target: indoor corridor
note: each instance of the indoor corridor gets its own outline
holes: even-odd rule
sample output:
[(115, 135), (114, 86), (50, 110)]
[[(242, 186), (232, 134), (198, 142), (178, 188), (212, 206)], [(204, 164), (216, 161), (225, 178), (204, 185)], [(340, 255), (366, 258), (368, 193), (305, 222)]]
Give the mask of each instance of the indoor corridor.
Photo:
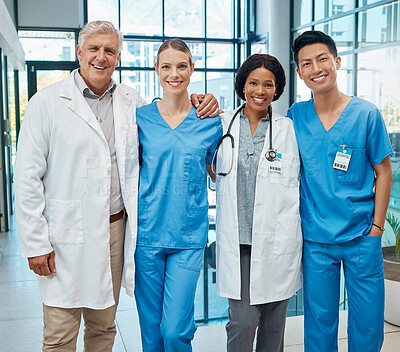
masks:
[[(42, 326), (42, 306), (37, 281), (34, 274), (29, 270), (26, 259), (21, 257), (19, 247), (16, 230), (15, 219), (12, 217), (12, 224), (10, 233), (1, 233), (0, 252), (0, 352), (39, 352), (41, 348)], [(141, 351), (140, 342), (140, 335), (136, 308), (133, 300), (122, 291), (116, 319), (117, 325), (117, 334), (113, 351), (118, 352), (137, 352)], [(226, 340), (224, 325), (199, 326), (193, 343), (193, 352), (221, 352), (226, 350), (225, 345)], [(288, 317), (285, 342), (285, 352), (298, 352), (303, 351), (303, 316)], [(382, 352), (400, 352), (400, 327), (385, 324), (385, 340)], [(341, 314), (341, 321), (339, 335), (339, 352), (347, 352), (346, 327), (346, 313), (344, 310)], [(78, 341), (78, 351), (82, 351), (82, 333)]]

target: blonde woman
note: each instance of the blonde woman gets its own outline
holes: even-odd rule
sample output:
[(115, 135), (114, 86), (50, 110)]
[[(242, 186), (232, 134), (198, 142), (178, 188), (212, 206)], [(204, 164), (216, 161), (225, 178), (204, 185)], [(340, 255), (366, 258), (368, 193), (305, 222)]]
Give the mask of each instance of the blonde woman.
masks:
[(212, 156), (222, 132), (221, 118), (198, 119), (189, 98), (187, 90), (194, 67), (190, 50), (182, 40), (172, 39), (163, 43), (158, 51), (155, 69), (164, 92), (162, 100), (136, 110), (139, 129), (139, 137), (142, 150), (142, 163), (140, 173), (138, 216), (138, 236), (135, 256), (136, 270), (136, 282), (135, 293), (141, 329), (143, 351), (147, 352), (177, 351), (182, 352), (191, 351), (191, 344), (196, 328), (194, 321), (194, 299), (208, 233), (207, 170), (206, 165), (211, 163)]

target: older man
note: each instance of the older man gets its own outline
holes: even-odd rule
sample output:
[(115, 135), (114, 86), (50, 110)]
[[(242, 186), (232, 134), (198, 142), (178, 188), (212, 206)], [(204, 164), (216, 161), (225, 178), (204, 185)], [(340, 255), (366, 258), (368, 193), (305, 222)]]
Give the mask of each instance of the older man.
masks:
[[(68, 78), (41, 90), (29, 101), (21, 131), (16, 162), (15, 183), (17, 223), (22, 255), (28, 258), (30, 268), (37, 274), (43, 301), (44, 332), (43, 351), (75, 351), (81, 316), (85, 323), (85, 352), (111, 351), (116, 331), (114, 322), (120, 288), (124, 254), (124, 235), (126, 230), (125, 260), (132, 262), (136, 235), (137, 190), (138, 180), (138, 140), (135, 109), (146, 103), (134, 89), (117, 83), (110, 78), (119, 62), (123, 36), (111, 23), (104, 21), (95, 21), (86, 25), (80, 32), (77, 50), (80, 68), (72, 72)], [(132, 272), (126, 272), (126, 287), (132, 291), (134, 277)], [(210, 108), (215, 100), (205, 102)], [(126, 221), (125, 208), (130, 217)]]

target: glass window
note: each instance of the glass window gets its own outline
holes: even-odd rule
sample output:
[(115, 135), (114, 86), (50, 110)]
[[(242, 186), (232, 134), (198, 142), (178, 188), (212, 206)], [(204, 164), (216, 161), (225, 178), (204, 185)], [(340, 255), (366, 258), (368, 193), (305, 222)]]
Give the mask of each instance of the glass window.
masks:
[(18, 33), (21, 43), (25, 52), (25, 60), (52, 61), (75, 61), (76, 54), (75, 53), (75, 32), (51, 31), (36, 31), (20, 30)]
[(204, 60), (205, 62), (204, 53), (204, 43), (199, 42), (195, 42), (191, 43), (192, 42), (186, 42), (191, 51), (192, 55), (192, 58), (195, 65), (195, 68), (204, 68)]
[(307, 87), (302, 79), (300, 79), (298, 75), (296, 70), (296, 66), (293, 66), (293, 68), (291, 68), (295, 70), (293, 77), (294, 75), (294, 85), (295, 89), (294, 102), (306, 101), (310, 99), (311, 97), (311, 90)]
[(353, 69), (353, 55), (343, 55), (345, 56), (341, 56), (341, 68), (338, 70), (337, 77), (338, 86), (341, 92), (351, 96), (354, 95), (354, 91), (353, 76), (354, 78)]
[(358, 16), (359, 23), (358, 30), (358, 41), (360, 47), (393, 41), (399, 39), (399, 30), (398, 25), (399, 17), (399, 13), (394, 11), (398, 6), (398, 2), (395, 3), (377, 7), (359, 13)]
[(315, 26), (315, 29), (323, 32), (331, 36), (335, 41), (337, 46), (338, 52), (344, 51), (353, 48), (353, 37), (354, 31), (353, 20), (354, 16), (348, 16), (337, 19), (321, 24)]
[(140, 0), (120, 0), (121, 12), (121, 32), (129, 34), (154, 35), (162, 35), (162, 7), (161, 9), (162, 1), (160, 0), (148, 0), (144, 1)]
[(305, 24), (310, 23), (312, 20), (312, 0), (297, 0), (292, 2), (294, 3), (293, 10), (293, 21), (294, 27)]
[(205, 72), (201, 72), (195, 70), (192, 75), (188, 90), (189, 95), (193, 93), (196, 93), (201, 94), (205, 92)]
[(203, 0), (193, 0), (189, 1), (185, 0), (174, 0), (172, 1), (165, 1), (165, 36), (190, 37), (202, 37), (204, 34), (204, 26), (203, 21), (204, 15)]
[(226, 72), (207, 72), (207, 91), (213, 94), (217, 99), (222, 110), (233, 110), (235, 106), (234, 85), (234, 73)]
[(234, 3), (230, 0), (221, 0), (219, 1), (206, 1), (207, 11), (207, 37), (226, 38), (233, 38), (233, 26), (232, 22), (233, 16), (233, 7)]
[[(393, 182), (388, 212), (389, 211), (398, 215), (400, 208), (400, 166), (399, 164), (400, 150), (400, 68), (399, 63), (400, 51), (400, 46), (387, 48), (358, 54), (358, 66), (359, 68), (357, 78), (358, 96), (374, 103), (381, 110), (391, 141), (394, 152), (391, 158), (393, 178)], [(383, 244), (393, 244), (393, 231), (385, 231), (382, 241)]]
[(389, 132), (400, 132), (400, 68), (399, 63), (400, 51), (400, 47), (391, 47), (358, 54), (357, 95), (377, 105), (383, 115)]
[(119, 27), (118, 18), (118, 0), (87, 0), (88, 14), (88, 22), (95, 20), (105, 20), (109, 21), (114, 24), (117, 28)]
[(341, 14), (354, 8), (354, 0), (320, 0), (314, 2), (314, 20), (318, 20), (337, 15)]
[(143, 98), (149, 103), (156, 97), (160, 97), (160, 99), (163, 95), (161, 85), (160, 87), (158, 77), (154, 70), (140, 70), (136, 71), (121, 71), (121, 82), (136, 89)]
[(231, 44), (211, 43), (207, 43), (207, 68), (233, 68), (233, 45)]
[(376, 2), (381, 1), (379, 0), (359, 0), (359, 7), (364, 6), (375, 3)]
[(268, 52), (268, 40), (266, 39), (260, 41), (252, 43), (251, 46), (251, 54), (267, 54)]
[(149, 67), (153, 68), (156, 60), (157, 52), (160, 46), (161, 46), (161, 42), (151, 42), (141, 41), (125, 40), (122, 45), (121, 58), (121, 67)]

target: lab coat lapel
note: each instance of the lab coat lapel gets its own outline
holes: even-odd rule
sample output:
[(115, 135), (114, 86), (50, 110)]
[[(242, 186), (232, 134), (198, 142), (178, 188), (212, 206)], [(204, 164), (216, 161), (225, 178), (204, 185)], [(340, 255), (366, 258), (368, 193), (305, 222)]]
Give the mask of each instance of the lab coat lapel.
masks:
[(77, 87), (74, 80), (74, 75), (75, 71), (73, 71), (65, 81), (60, 93), (60, 97), (70, 100), (68, 107), (71, 110), (76, 114), (97, 132), (106, 143), (107, 143), (106, 139), (99, 123), (90, 107), (87, 103), (85, 99)]
[[(126, 148), (129, 128), (129, 113), (133, 100), (133, 98), (128, 90), (124, 89), (121, 85), (117, 84), (113, 97), (114, 130), (115, 132), (115, 148), (117, 157), (117, 161), (118, 169), (120, 177), (121, 187), (124, 188), (125, 180), (125, 164), (127, 156), (126, 152)], [(132, 118), (133, 120), (133, 113)]]
[(121, 143), (119, 142), (125, 139), (129, 124), (128, 117), (128, 110), (133, 100), (130, 96), (129, 91), (125, 90), (122, 86), (117, 84), (114, 94), (113, 99), (113, 105), (114, 123), (116, 146)]
[[(234, 138), (235, 143), (234, 152), (234, 159), (233, 168), (231, 172), (235, 175), (237, 174), (237, 168), (238, 156), (239, 148), (240, 128), (240, 112), (236, 117), (234, 121), (232, 126), (231, 133)], [(235, 114), (236, 112), (238, 110), (235, 110)]]
[[(279, 134), (281, 129), (280, 122), (280, 121), (282, 117), (273, 110), (272, 111), (272, 148), (276, 149), (275, 148), (276, 143), (276, 139)], [(268, 121), (268, 127), (265, 139), (264, 140), (264, 145), (263, 150), (260, 156), (260, 162), (262, 158), (264, 158), (266, 152), (269, 148), (270, 144), (269, 139), (270, 141), (270, 133), (269, 131), (270, 125)]]

